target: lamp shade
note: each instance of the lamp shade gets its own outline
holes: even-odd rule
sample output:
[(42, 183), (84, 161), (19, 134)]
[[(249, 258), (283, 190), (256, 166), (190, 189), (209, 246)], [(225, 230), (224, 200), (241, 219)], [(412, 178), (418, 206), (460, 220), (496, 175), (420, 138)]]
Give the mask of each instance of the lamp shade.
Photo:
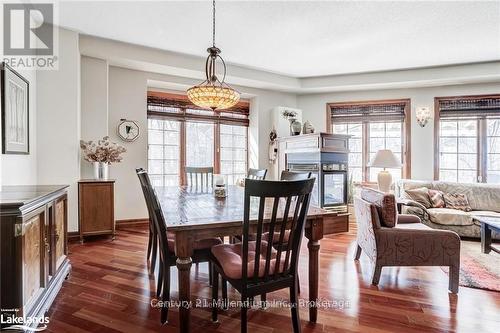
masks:
[(401, 163), (391, 150), (387, 149), (382, 149), (384, 150), (379, 150), (370, 162), (369, 166), (373, 167), (384, 168), (398, 168), (402, 166)]

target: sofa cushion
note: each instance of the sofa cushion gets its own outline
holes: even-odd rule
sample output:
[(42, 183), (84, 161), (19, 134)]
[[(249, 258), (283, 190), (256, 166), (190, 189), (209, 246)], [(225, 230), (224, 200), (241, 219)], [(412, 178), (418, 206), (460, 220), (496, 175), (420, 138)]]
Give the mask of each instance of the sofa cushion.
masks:
[(468, 212), (472, 210), (466, 195), (462, 193), (445, 193), (443, 196), (445, 203), (445, 207), (448, 208), (456, 209)]
[(431, 208), (427, 210), (429, 215), (430, 221), (437, 224), (446, 225), (464, 226), (468, 226), (473, 224), (472, 219), (470, 212), (466, 212), (461, 210), (446, 208)]
[(443, 208), (445, 207), (445, 203), (442, 191), (429, 189), (428, 193), (431, 203), (432, 208)]
[(367, 188), (363, 188), (361, 192), (361, 198), (366, 201), (372, 204), (376, 207), (382, 226), (388, 227), (392, 228), (392, 227), (396, 226), (397, 220), (397, 210), (395, 197), (394, 195), (378, 191), (373, 189)]
[(429, 189), (426, 187), (419, 187), (421, 188), (410, 189), (404, 190), (402, 194), (403, 194), (402, 197), (406, 199), (410, 199), (415, 201), (421, 204), (426, 208), (431, 208), (432, 206), (429, 196)]
[(461, 193), (467, 195), (468, 200), (472, 210), (479, 210), (500, 212), (500, 185), (486, 184), (476, 184), (458, 183), (434, 181), (431, 188), (439, 190), (445, 193)]

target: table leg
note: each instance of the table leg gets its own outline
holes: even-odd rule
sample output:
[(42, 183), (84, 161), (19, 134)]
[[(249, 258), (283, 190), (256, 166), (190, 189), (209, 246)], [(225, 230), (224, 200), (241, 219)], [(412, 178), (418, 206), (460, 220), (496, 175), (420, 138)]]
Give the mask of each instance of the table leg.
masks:
[(192, 264), (192, 252), (193, 252), (191, 239), (187, 234), (181, 233), (176, 233), (176, 251), (177, 259), (176, 264), (178, 271), (179, 295), (180, 306), (179, 311), (179, 332), (186, 333), (190, 331), (190, 315), (191, 301), (190, 278), (190, 272)]
[(488, 225), (482, 222), (481, 223), (481, 247), (482, 253), (486, 253), (484, 254), (490, 253), (491, 249), (492, 238), (491, 237), (491, 230), (488, 226)]
[(305, 234), (308, 239), (309, 263), (309, 300), (310, 304), (309, 313), (309, 321), (315, 323), (317, 320), (317, 307), (319, 284), (319, 253), (320, 245), (319, 241), (323, 236), (323, 219), (316, 219), (311, 221), (306, 228)]

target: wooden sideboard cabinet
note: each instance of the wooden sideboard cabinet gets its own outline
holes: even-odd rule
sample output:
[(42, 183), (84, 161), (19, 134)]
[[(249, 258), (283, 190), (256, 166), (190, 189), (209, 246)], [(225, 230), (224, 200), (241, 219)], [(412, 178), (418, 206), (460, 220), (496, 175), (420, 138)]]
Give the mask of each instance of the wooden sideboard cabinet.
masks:
[(69, 273), (71, 268), (67, 255), (67, 201), (66, 186), (58, 186), (44, 185), (42, 186), (2, 186), (0, 192), (0, 235), (1, 239), (0, 254), (1, 279), (0, 284), (1, 292), (0, 296), (2, 321), (2, 327), (11, 326), (5, 322), (7, 317), (42, 317), (49, 308)]
[(85, 236), (100, 235), (111, 235), (114, 240), (115, 234), (114, 203), (114, 180), (81, 180), (78, 182), (79, 196), (79, 227), (80, 243)]

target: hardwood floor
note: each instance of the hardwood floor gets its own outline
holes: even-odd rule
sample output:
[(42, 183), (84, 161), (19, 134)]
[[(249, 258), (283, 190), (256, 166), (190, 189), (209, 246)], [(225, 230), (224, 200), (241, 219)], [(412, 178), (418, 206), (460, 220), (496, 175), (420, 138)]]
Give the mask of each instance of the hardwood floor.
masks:
[[(351, 233), (328, 237), (321, 241), (320, 270), (320, 298), (327, 306), (319, 310), (317, 324), (308, 323), (308, 311), (304, 306), (300, 310), (303, 332), (498, 332), (500, 325), (500, 293), (461, 287), (458, 295), (449, 294), (447, 290), (448, 278), (445, 272), (438, 267), (420, 268), (383, 268), (379, 288), (370, 285), (373, 266), (363, 254), (358, 264), (353, 259), (355, 232), (353, 227)], [(115, 242), (106, 238), (90, 239), (84, 244), (70, 244), (70, 259), (73, 266), (72, 274), (64, 284), (49, 313), (50, 317), (49, 332), (177, 332), (178, 314), (174, 308), (169, 313), (169, 322), (167, 326), (159, 326), (159, 310), (151, 307), (150, 302), (155, 299), (155, 281), (153, 275), (148, 275), (145, 256), (147, 241), (147, 229), (139, 227), (118, 230)], [(271, 307), (264, 310), (249, 310), (249, 329), (253, 332), (291, 332), (290, 309)], [(192, 332), (239, 332), (239, 312), (236, 308), (220, 312), (218, 325), (210, 322), (210, 308), (196, 308), (192, 310)], [(192, 282), (193, 295), (200, 299), (210, 299), (210, 291), (206, 264), (200, 264), (198, 272), (193, 267)], [(268, 300), (288, 300), (288, 292), (282, 291), (267, 295)], [(307, 272), (307, 249), (303, 243), (300, 265), (302, 272)], [(300, 276), (302, 299), (307, 300), (307, 273)], [(175, 267), (172, 271), (172, 298), (177, 299), (177, 272)], [(234, 290), (229, 289), (230, 300), (238, 300), (239, 296)]]

